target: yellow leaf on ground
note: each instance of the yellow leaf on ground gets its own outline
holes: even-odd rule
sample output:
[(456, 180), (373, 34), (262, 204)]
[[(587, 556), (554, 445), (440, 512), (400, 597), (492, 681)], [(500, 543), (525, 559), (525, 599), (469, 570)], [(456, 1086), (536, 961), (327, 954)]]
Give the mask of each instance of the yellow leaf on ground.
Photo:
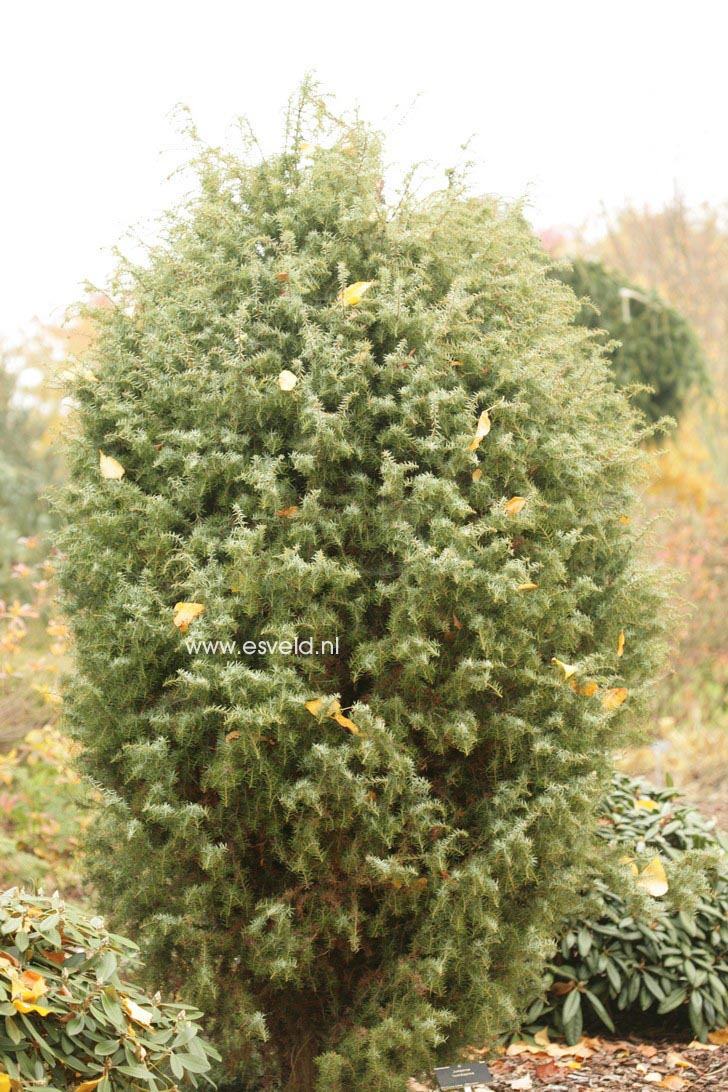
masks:
[(312, 715), (317, 716), (321, 710), (324, 704), (322, 697), (305, 702), (305, 707)]
[(99, 449), (99, 465), (101, 477), (105, 479), (118, 480), (122, 478), (125, 473), (125, 469), (121, 463), (114, 458), (106, 455)]
[(715, 1044), (703, 1043), (697, 1040), (693, 1040), (688, 1045), (687, 1049), (706, 1051), (714, 1051), (719, 1049), (719, 1046)]
[(491, 421), (487, 410), (484, 410), (481, 414), (477, 423), (475, 435), (468, 448), (469, 451), (475, 451), (485, 437), (491, 431)]
[(517, 1041), (510, 1044), (505, 1052), (509, 1056), (517, 1056), (526, 1053), (537, 1053), (541, 1052), (541, 1048), (536, 1048), (524, 1041)]
[(667, 893), (669, 887), (665, 871), (659, 857), (655, 857), (653, 861), (641, 872), (636, 883), (654, 897), (660, 897)]
[(602, 699), (602, 703), (605, 709), (610, 710), (614, 710), (623, 704), (628, 695), (628, 690), (624, 687), (619, 687), (606, 690), (603, 695)]
[(565, 681), (572, 677), (578, 670), (578, 666), (568, 664), (555, 657), (553, 657), (551, 662), (555, 664), (562, 671), (563, 677), (563, 681)]
[(285, 392), (288, 392), (293, 390), (297, 384), (298, 380), (297, 376), (289, 370), (285, 369), (278, 375), (278, 384), (280, 389)]
[(122, 1008), (129, 1018), (134, 1022), (146, 1028), (151, 1028), (152, 1024), (152, 1014), (141, 1007), (129, 998), (125, 997), (122, 1001)]
[(290, 518), (294, 516), (299, 511), (299, 507), (295, 505), (290, 506), (276, 511), (276, 516), (283, 518)]
[(616, 652), (618, 657), (620, 657), (623, 655), (625, 643), (625, 637), (624, 632), (625, 631), (621, 630), (618, 637)]
[(683, 1055), (676, 1051), (668, 1050), (666, 1053), (666, 1061), (669, 1066), (672, 1067), (678, 1066), (686, 1068), (694, 1068), (691, 1062), (685, 1059)]
[(361, 734), (360, 730), (354, 722), (339, 712), (333, 713), (333, 719), (342, 726), (345, 727), (354, 734), (359, 735)]
[(338, 298), (341, 303), (348, 306), (354, 306), (361, 302), (362, 296), (371, 288), (374, 283), (373, 281), (358, 281), (346, 287), (339, 292)]
[(472, 472), (472, 481), (479, 481), (483, 474), (482, 468), (478, 468)]
[(505, 505), (505, 511), (508, 516), (514, 516), (521, 512), (526, 503), (526, 498), (519, 496), (514, 496), (507, 501)]
[(538, 588), (538, 584), (531, 582), (527, 582), (517, 586), (517, 590), (521, 591), (530, 590), (534, 590)]
[(205, 608), (203, 604), (192, 602), (178, 602), (174, 607), (174, 615), (173, 620), (174, 624), (182, 633), (186, 632), (191, 622), (204, 613)]
[(690, 1083), (689, 1081), (677, 1075), (669, 1075), (660, 1082), (659, 1087), (672, 1090), (679, 1092), (679, 1090), (689, 1087)]
[(720, 1046), (728, 1046), (728, 1026), (721, 1029), (718, 1029), (709, 1033), (708, 1038), (710, 1043)]

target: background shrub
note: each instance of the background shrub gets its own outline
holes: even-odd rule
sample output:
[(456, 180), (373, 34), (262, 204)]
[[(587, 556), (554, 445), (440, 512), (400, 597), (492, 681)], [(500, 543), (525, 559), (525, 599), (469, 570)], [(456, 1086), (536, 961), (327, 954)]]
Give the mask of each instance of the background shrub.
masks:
[(598, 836), (621, 853), (621, 873), (646, 866), (658, 855), (665, 866), (671, 890), (663, 899), (649, 899), (646, 905), (635, 899), (638, 889), (611, 875), (604, 866), (589, 888), (595, 904), (589, 916), (571, 921), (562, 935), (557, 962), (550, 968), (548, 1000), (535, 1002), (527, 1016), (541, 1027), (546, 1019), (572, 1042), (578, 1041), (584, 1020), (600, 1022), (613, 1032), (616, 1024), (631, 1026), (636, 1011), (654, 1016), (685, 1013), (696, 1036), (704, 1041), (709, 1031), (727, 1025), (728, 1015), (728, 842), (695, 808), (678, 800), (679, 793), (670, 787), (655, 789), (642, 780), (618, 775), (602, 809)]
[(656, 421), (666, 415), (680, 419), (690, 396), (707, 389), (708, 383), (705, 361), (698, 339), (687, 319), (678, 311), (666, 304), (656, 293), (644, 290), (629, 282), (623, 274), (610, 270), (599, 262), (577, 258), (568, 266), (560, 267), (557, 274), (583, 301), (575, 320), (589, 330), (604, 330), (608, 336), (604, 338), (612, 371), (619, 386), (642, 385), (652, 388), (634, 393), (634, 402), (650, 421)]
[[(237, 1087), (398, 1090), (408, 1076), (514, 1024), (537, 983), (590, 845), (587, 828), (611, 749), (650, 683), (660, 651), (661, 580), (643, 571), (629, 517), (642, 462), (636, 418), (588, 336), (572, 322), (578, 303), (557, 280), (517, 208), (470, 199), (454, 174), (444, 192), (384, 202), (380, 140), (365, 125), (333, 121), (305, 95), (292, 115), (284, 153), (263, 160), (201, 151), (196, 197), (169, 218), (166, 238), (141, 266), (122, 265), (73, 391), (79, 409), (70, 483), (62, 499), (65, 607), (75, 634), (78, 672), (68, 687), (66, 726), (84, 745), (83, 766), (104, 792), (105, 806), (90, 830), (88, 865), (106, 908), (142, 941), (151, 972), (182, 984), (205, 1007)], [(294, 641), (339, 639), (338, 655), (214, 654), (196, 641)]]
[(199, 1078), (208, 1073), (216, 1053), (199, 1035), (197, 1011), (162, 1002), (158, 994), (150, 999), (120, 974), (135, 968), (137, 947), (129, 941), (107, 931), (101, 918), (90, 918), (57, 897), (42, 897), (11, 889), (0, 895), (0, 1038), (0, 1091), (31, 1087), (111, 1092), (143, 1087), (158, 1092), (179, 1087), (198, 1086)]

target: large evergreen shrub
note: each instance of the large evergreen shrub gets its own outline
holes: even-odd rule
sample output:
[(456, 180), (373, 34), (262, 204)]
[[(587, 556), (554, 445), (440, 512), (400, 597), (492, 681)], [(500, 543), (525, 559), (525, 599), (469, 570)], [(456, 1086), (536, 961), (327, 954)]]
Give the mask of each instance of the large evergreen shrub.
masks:
[[(406, 1076), (512, 1024), (534, 990), (573, 885), (606, 757), (654, 671), (660, 589), (640, 567), (629, 517), (641, 464), (635, 416), (583, 331), (573, 325), (576, 298), (553, 278), (518, 209), (468, 198), (459, 180), (426, 199), (384, 203), (379, 139), (364, 126), (311, 118), (306, 94), (281, 154), (261, 160), (202, 152), (197, 196), (170, 218), (167, 237), (140, 266), (123, 265), (110, 292), (118, 307), (95, 315), (99, 338), (75, 385), (79, 423), (65, 508), (65, 604), (76, 637), (78, 673), (67, 690), (67, 725), (84, 744), (84, 767), (105, 793), (105, 807), (90, 829), (89, 864), (105, 907), (138, 938), (149, 961), (206, 1008), (238, 1088), (404, 1089)], [(336, 655), (244, 652), (244, 642), (295, 640), (339, 641)], [(237, 641), (239, 656), (206, 650), (192, 641)]]
[(583, 301), (575, 320), (587, 329), (605, 332), (603, 339), (615, 380), (621, 387), (638, 386), (648, 389), (636, 390), (634, 402), (650, 421), (657, 421), (665, 415), (680, 419), (691, 397), (708, 389), (708, 379), (705, 360), (697, 335), (684, 315), (668, 305), (656, 294), (637, 287), (620, 273), (609, 269), (599, 262), (577, 258), (568, 266), (560, 266), (556, 273)]

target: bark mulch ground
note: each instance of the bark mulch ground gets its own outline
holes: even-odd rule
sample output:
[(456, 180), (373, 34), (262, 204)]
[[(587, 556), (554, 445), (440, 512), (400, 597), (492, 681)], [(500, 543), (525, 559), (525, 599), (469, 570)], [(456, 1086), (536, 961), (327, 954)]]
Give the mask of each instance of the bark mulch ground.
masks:
[[(487, 1061), (495, 1080), (488, 1086), (474, 1086), (474, 1092), (539, 1092), (543, 1089), (560, 1092), (653, 1092), (657, 1089), (670, 1089), (676, 1092), (728, 1092), (728, 1031), (715, 1033), (714, 1042), (703, 1044), (694, 1041), (683, 1044), (658, 1040), (583, 1038), (573, 1048), (550, 1042), (546, 1033), (540, 1033), (538, 1044), (514, 1043), (498, 1058)], [(430, 1092), (436, 1085), (411, 1080), (408, 1092)], [(471, 1050), (471, 1058), (476, 1059), (480, 1052)]]

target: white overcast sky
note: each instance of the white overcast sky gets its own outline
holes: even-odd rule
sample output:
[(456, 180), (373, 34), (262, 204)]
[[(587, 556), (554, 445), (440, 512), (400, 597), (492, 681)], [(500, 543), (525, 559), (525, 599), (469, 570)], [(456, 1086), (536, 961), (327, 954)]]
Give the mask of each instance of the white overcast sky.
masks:
[(101, 284), (111, 264), (110, 248), (130, 225), (143, 225), (175, 198), (179, 184), (167, 178), (185, 154), (171, 117), (176, 102), (188, 103), (203, 135), (220, 142), (235, 115), (248, 114), (265, 146), (276, 149), (285, 102), (309, 69), (343, 109), (358, 104), (366, 118), (389, 131), (388, 158), (397, 163), (428, 159), (448, 165), (457, 158), (459, 145), (472, 134), (476, 189), (511, 196), (529, 195), (532, 222), (539, 228), (584, 222), (629, 200), (658, 208), (679, 186), (691, 203), (728, 201), (728, 8), (719, 0), (588, 0), (403, 2), (399, 0), (270, 0), (263, 2), (128, 0), (117, 4), (6, 0), (0, 15), (0, 333), (12, 334), (34, 316), (59, 321), (65, 307), (79, 297), (84, 278)]

